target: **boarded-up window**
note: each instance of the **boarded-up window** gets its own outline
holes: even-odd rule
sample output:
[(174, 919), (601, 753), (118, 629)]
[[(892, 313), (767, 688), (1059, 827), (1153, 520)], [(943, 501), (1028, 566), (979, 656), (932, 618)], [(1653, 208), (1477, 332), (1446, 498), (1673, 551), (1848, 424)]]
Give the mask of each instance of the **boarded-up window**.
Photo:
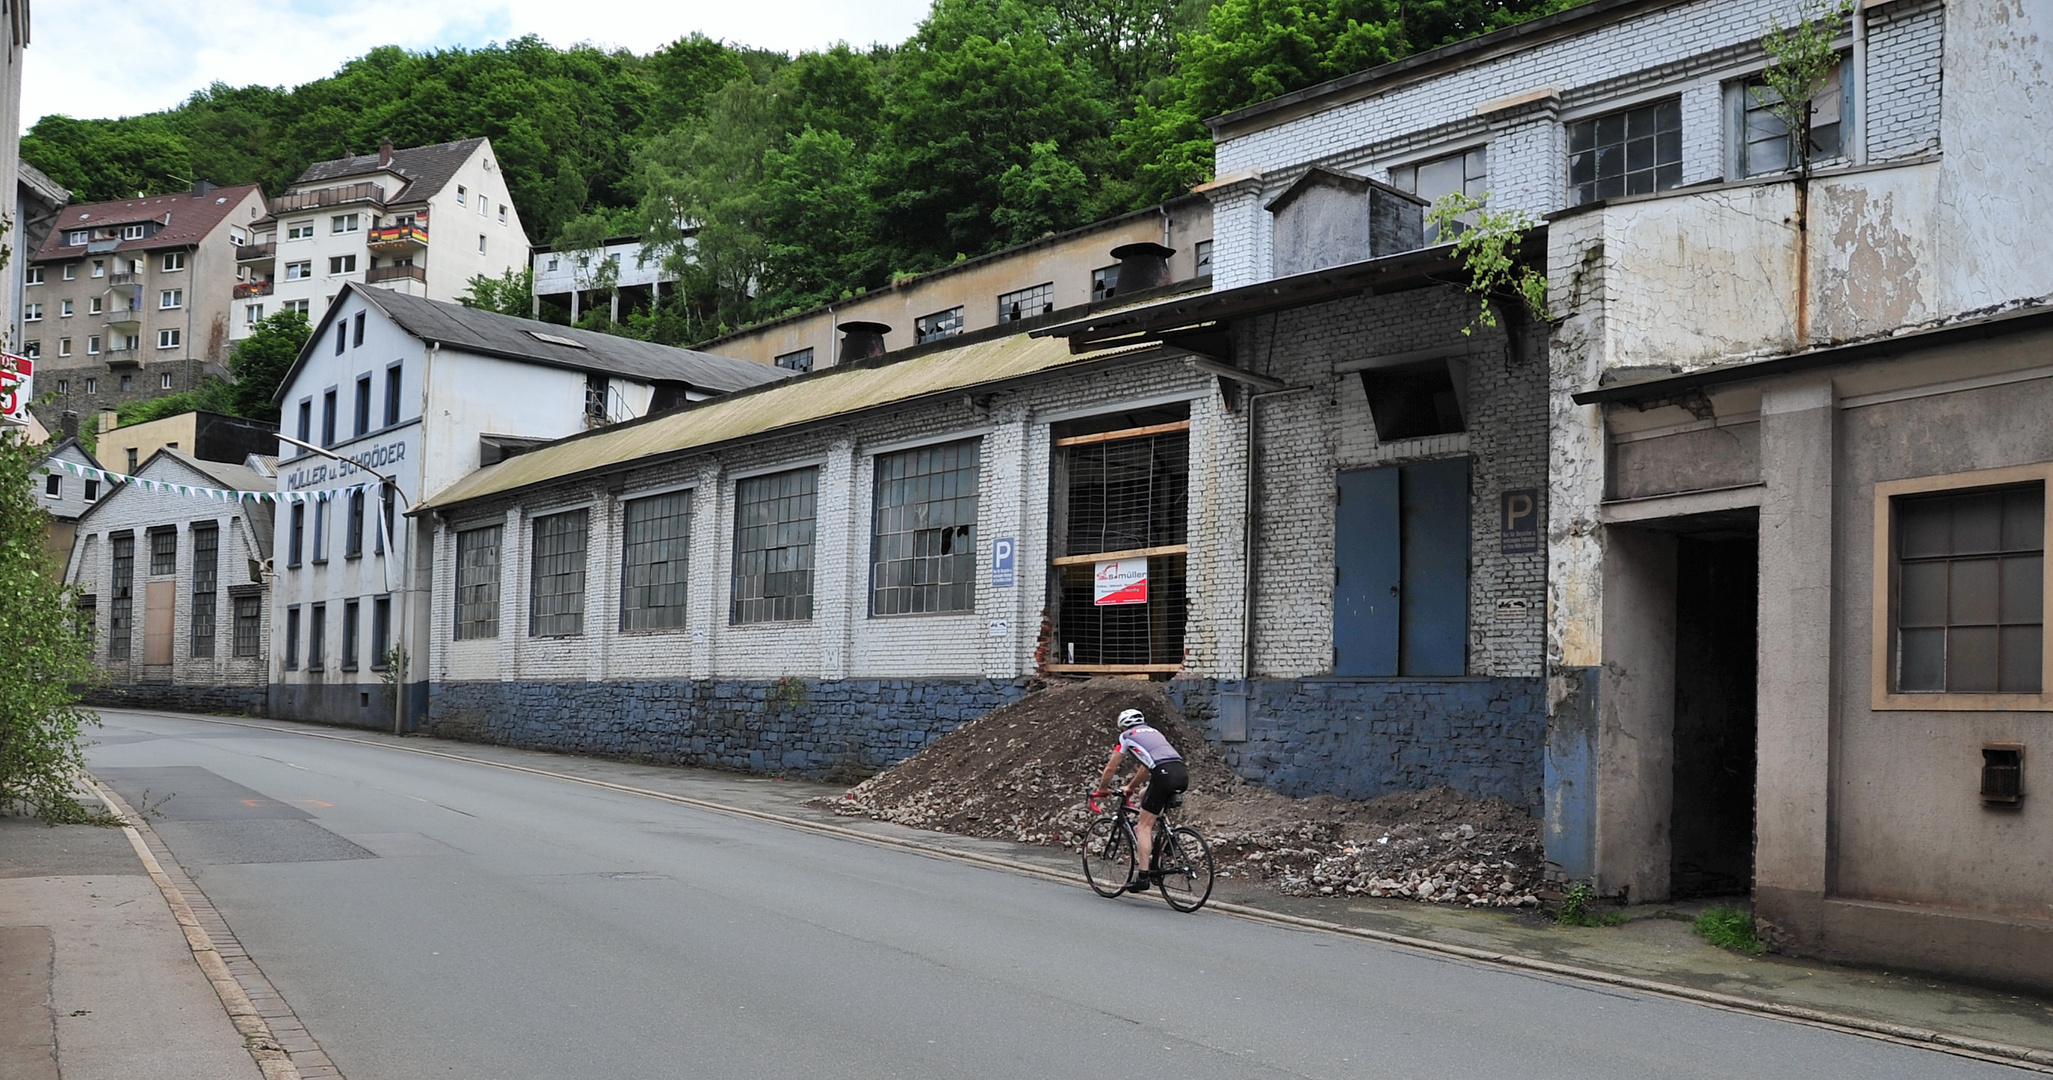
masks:
[(456, 614), (455, 637), (458, 641), (498, 637), (499, 553), (502, 526), (494, 525), (460, 532), (457, 536)]
[(626, 501), (623, 508), (623, 549), (620, 630), (670, 629), (684, 626), (686, 619), (686, 591), (691, 501), (691, 491), (682, 491)]
[(534, 519), (530, 606), (530, 636), (564, 636), (582, 634), (588, 526), (588, 511), (581, 509)]
[(812, 612), (817, 467), (740, 480), (736, 487), (735, 548), (730, 617), (732, 624), (811, 619)]
[[(1064, 511), (1054, 569), (1057, 593), (1058, 649), (1053, 665), (1106, 670), (1133, 669), (1175, 670), (1181, 666), (1186, 615), (1185, 579), (1189, 456), (1188, 420), (1057, 436), (1057, 493)], [(1116, 591), (1106, 589), (1100, 579), (1114, 562), (1129, 578), (1144, 565), (1144, 580)]]
[(877, 456), (875, 460), (875, 492), (873, 512), (871, 614), (878, 615), (974, 611), (980, 442), (971, 440)]
[(133, 614), (134, 535), (127, 532), (111, 535), (112, 573), (108, 636), (108, 656), (110, 660), (124, 660), (130, 658), (132, 646)]
[(2038, 693), (2042, 687), (2044, 500), (2044, 484), (2032, 484), (1941, 495), (1896, 498), (1894, 508), (1896, 557), (1896, 690), (1901, 693)]
[(216, 597), (218, 574), (218, 525), (212, 522), (194, 523), (191, 528), (193, 548), (191, 623), (190, 639), (191, 655), (196, 658), (213, 658), (215, 645)]
[(1445, 676), (1466, 674), (1470, 523), (1467, 458), (1339, 473), (1335, 543), (1334, 674), (1346, 676)]

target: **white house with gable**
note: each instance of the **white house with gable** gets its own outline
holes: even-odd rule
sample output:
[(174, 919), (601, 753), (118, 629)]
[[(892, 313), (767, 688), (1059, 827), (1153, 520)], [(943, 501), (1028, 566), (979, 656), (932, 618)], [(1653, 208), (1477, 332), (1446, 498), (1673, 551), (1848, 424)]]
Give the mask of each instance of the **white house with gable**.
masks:
[[(580, 431), (787, 377), (778, 369), (746, 361), (510, 317), (351, 282), (341, 288), (278, 392), (282, 435), (324, 448), (320, 454), (281, 440), (274, 573), (271, 713), (280, 716), (383, 727), (395, 722), (385, 688), (387, 656), (401, 649), (409, 659), (404, 678), (410, 697), (425, 700), (428, 565), (410, 557), (418, 541), (404, 510), (482, 466)], [(379, 477), (392, 480), (394, 491), (382, 491)]]

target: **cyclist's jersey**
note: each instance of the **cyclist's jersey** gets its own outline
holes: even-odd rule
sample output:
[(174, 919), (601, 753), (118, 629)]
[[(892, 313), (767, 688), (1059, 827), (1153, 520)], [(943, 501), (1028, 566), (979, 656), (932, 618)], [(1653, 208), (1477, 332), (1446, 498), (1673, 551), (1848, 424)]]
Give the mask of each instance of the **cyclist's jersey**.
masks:
[(1161, 762), (1180, 760), (1180, 755), (1159, 731), (1148, 725), (1140, 725), (1121, 732), (1118, 747), (1132, 755), (1145, 767), (1152, 770)]

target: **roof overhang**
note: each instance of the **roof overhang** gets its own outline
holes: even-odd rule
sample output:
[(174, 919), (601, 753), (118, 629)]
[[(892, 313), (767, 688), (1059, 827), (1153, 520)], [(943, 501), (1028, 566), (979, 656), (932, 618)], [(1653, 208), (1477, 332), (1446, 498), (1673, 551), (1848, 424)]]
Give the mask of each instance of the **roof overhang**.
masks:
[(1571, 400), (1580, 405), (1619, 403), (1646, 405), (1669, 401), (1716, 386), (1754, 381), (1858, 363), (1892, 359), (1936, 348), (1966, 344), (2023, 333), (2053, 331), (2053, 304), (2039, 304), (1936, 327), (1868, 340), (1816, 348), (1777, 357), (1601, 386), (1573, 394)]

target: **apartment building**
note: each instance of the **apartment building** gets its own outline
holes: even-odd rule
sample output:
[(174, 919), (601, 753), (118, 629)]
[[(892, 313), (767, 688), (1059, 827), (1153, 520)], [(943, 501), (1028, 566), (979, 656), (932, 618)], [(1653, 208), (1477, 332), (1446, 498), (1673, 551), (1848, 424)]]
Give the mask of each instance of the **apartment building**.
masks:
[[(1081, 313), (1086, 307), (1178, 282), (1204, 282), (1211, 275), (1212, 207), (1202, 196), (1186, 197), (972, 259), (828, 305), (776, 319), (700, 344), (702, 348), (803, 373), (882, 352), (894, 352), (975, 332), (1029, 329)], [(1121, 267), (1130, 255), (1151, 268), (1149, 281), (1121, 280)], [(853, 356), (843, 357), (844, 332), (853, 330), (859, 347)]]
[(625, 312), (650, 309), (677, 280), (674, 272), (665, 268), (662, 255), (646, 251), (638, 236), (623, 236), (604, 239), (595, 249), (569, 249), (543, 245), (533, 249), (533, 317), (541, 319), (544, 303), (566, 309), (573, 324), (597, 306), (605, 305), (610, 320), (618, 323)]
[(315, 163), (271, 203), (269, 215), (258, 222), (238, 254), (231, 338), (245, 337), (267, 314), (296, 309), (318, 323), (346, 284), (374, 285), (419, 297), (453, 302), (466, 294), (474, 276), (495, 277), (528, 264), (529, 242), (488, 138), (476, 138), (399, 150), (384, 140), (377, 153)]
[(230, 305), (236, 280), (237, 252), (264, 211), (264, 200), (256, 185), (220, 187), (198, 180), (188, 192), (65, 207), (24, 267), (21, 314), (22, 352), (37, 359), (36, 391), (49, 415), (42, 417), (48, 428), (66, 410), (84, 414), (191, 388), (208, 374), (224, 374), (230, 339)]

